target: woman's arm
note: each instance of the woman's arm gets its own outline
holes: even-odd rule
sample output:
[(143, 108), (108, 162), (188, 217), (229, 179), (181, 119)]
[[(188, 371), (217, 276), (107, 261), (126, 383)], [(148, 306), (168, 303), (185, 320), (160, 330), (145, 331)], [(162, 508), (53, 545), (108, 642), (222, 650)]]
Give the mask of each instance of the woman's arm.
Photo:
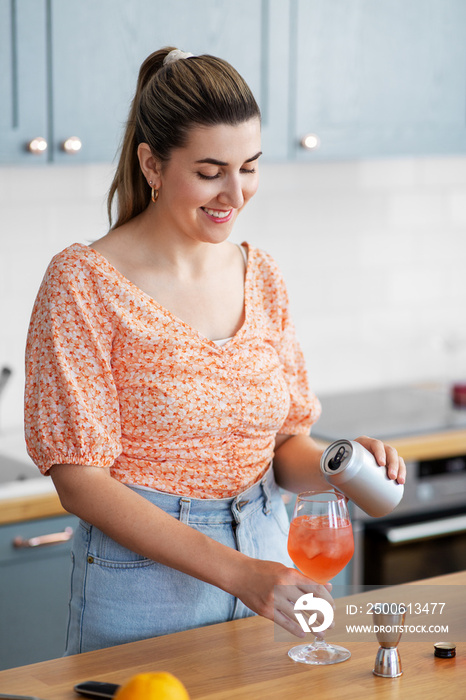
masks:
[[(277, 435), (274, 462), (274, 472), (277, 483), (283, 488), (294, 493), (298, 493), (308, 490), (328, 489), (329, 485), (320, 471), (320, 459), (323, 451), (309, 435), (297, 435), (293, 436)], [(355, 439), (373, 454), (379, 466), (385, 466), (390, 479), (395, 479), (400, 483), (404, 483), (406, 476), (406, 467), (404, 461), (393, 447), (386, 445), (382, 441), (364, 436)]]
[[(174, 518), (110, 476), (109, 470), (90, 466), (54, 465), (50, 471), (62, 504), (65, 509), (97, 527), (110, 537), (132, 551), (216, 586), (238, 598), (253, 611), (276, 622), (297, 636), (302, 636), (302, 631), (293, 614), (293, 604), (303, 593), (312, 592), (333, 602), (327, 587), (316, 584), (296, 570), (276, 562), (253, 559), (232, 548), (221, 544)], [(282, 594), (275, 586), (287, 586)]]

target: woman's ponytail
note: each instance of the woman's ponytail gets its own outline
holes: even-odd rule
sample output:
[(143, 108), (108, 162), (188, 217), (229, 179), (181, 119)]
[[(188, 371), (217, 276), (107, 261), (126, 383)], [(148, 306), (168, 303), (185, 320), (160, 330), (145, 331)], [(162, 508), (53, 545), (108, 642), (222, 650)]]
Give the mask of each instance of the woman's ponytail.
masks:
[(140, 107), (141, 97), (146, 86), (162, 67), (164, 58), (173, 49), (167, 48), (150, 55), (141, 66), (138, 77), (136, 93), (133, 99), (122, 143), (118, 166), (108, 194), (107, 209), (110, 225), (112, 225), (112, 203), (117, 194), (117, 218), (113, 228), (117, 228), (142, 212), (148, 205), (150, 198), (150, 192), (140, 167), (137, 151), (138, 146), (141, 142), (137, 127)]

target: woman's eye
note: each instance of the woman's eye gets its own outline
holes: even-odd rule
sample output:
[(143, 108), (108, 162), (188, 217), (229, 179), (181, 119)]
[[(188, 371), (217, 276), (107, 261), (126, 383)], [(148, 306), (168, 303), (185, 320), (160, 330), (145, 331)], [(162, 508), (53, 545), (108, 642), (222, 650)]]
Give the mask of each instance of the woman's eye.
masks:
[(218, 173), (214, 175), (207, 175), (200, 172), (197, 173), (197, 174), (201, 179), (208, 180), (212, 180), (218, 178), (220, 174)]
[[(201, 179), (206, 180), (213, 180), (219, 178), (222, 174), (219, 172), (215, 174), (211, 175), (207, 175), (207, 174), (201, 172), (197, 172), (197, 176)], [(255, 168), (240, 168), (240, 173), (243, 174), (253, 174), (257, 171), (256, 170)]]

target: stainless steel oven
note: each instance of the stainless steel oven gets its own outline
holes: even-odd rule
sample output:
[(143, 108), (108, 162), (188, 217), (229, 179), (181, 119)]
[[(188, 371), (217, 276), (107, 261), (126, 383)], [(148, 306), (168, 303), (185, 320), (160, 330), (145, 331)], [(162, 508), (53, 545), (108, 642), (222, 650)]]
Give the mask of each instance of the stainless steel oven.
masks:
[(351, 581), (354, 585), (392, 585), (466, 569), (466, 455), (412, 463), (408, 464), (408, 477), (403, 501), (391, 515), (378, 519), (371, 518), (355, 506), (352, 516), (355, 539), (355, 555), (352, 566)]
[[(402, 502), (389, 517), (373, 519), (356, 507), (352, 506), (352, 518), (355, 540), (355, 554), (348, 571), (347, 582), (356, 585), (391, 585), (466, 569), (466, 454), (407, 463), (408, 477)], [(466, 408), (458, 409), (453, 405), (447, 388), (394, 387), (386, 389), (322, 397), (323, 413), (312, 434), (329, 441), (339, 438), (353, 438), (361, 434), (368, 434), (390, 442), (390, 438), (466, 429)]]

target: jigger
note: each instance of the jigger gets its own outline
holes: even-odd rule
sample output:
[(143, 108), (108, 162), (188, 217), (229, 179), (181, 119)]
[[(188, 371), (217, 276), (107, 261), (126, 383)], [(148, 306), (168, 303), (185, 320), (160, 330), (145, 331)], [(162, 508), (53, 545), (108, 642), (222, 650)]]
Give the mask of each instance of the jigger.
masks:
[(402, 671), (401, 660), (397, 646), (398, 646), (401, 636), (405, 618), (406, 610), (405, 606), (401, 604), (388, 603), (386, 604), (378, 604), (373, 607), (381, 612), (373, 610), (373, 621), (376, 628), (376, 634), (380, 647), (377, 653), (374, 666), (373, 673), (378, 676), (390, 678), (394, 678), (402, 675)]

